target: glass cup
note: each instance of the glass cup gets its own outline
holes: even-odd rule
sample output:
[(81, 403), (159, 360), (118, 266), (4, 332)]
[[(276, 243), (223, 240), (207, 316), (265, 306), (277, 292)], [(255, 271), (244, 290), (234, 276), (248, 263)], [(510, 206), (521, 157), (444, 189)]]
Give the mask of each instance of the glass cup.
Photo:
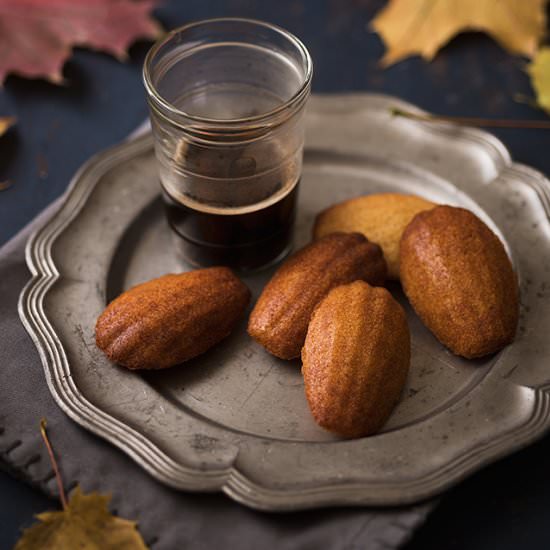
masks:
[(295, 36), (269, 23), (239, 18), (222, 18), (196, 22), (174, 30), (152, 47), (145, 60), (144, 74), (161, 183), (168, 221), (176, 236), (177, 245), (186, 260), (198, 266), (225, 265), (242, 270), (258, 269), (284, 256), (291, 248), (297, 196), (302, 164), (304, 132), (304, 110), (310, 91), (312, 64), (308, 50)]

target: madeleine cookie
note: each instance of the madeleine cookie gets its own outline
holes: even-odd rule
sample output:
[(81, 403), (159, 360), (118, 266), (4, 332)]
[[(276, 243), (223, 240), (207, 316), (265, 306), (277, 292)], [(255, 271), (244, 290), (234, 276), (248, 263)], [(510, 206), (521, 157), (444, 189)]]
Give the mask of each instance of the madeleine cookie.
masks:
[(363, 233), (370, 241), (381, 245), (388, 268), (388, 277), (392, 279), (399, 279), (399, 244), (401, 236), (405, 228), (415, 215), (421, 211), (433, 208), (435, 204), (417, 196), (394, 193), (385, 193), (362, 196), (334, 205), (323, 211), (316, 217), (313, 234), (315, 239), (322, 237), (333, 232), (343, 231)]
[(313, 313), (302, 354), (304, 383), (307, 400), (314, 419), (322, 427), (343, 437), (352, 438), (374, 434), (384, 425), (399, 399), (407, 378), (410, 362), (410, 336), (405, 314), (402, 308), (386, 289), (372, 287), (360, 280), (349, 284), (335, 288), (323, 299)]
[(370, 242), (360, 233), (333, 233), (310, 244), (292, 255), (277, 271), (262, 292), (250, 316), (248, 327), (249, 334), (272, 354), (283, 359), (291, 359), (299, 356), (304, 342), (310, 317), (316, 305), (334, 287), (360, 279), (375, 285), (383, 284), (386, 274), (386, 267), (380, 247)]
[(177, 274), (169, 274), (136, 286), (123, 293), (110, 303), (98, 319), (96, 325), (96, 344), (112, 361), (131, 369), (161, 369), (184, 362), (206, 351), (230, 334), (244, 313), (250, 299), (250, 290), (226, 267), (214, 267)]
[(519, 309), (518, 283), (509, 258), (499, 238), (478, 218), (468, 210), (447, 206), (439, 206), (431, 210), (418, 214), (405, 230), (401, 242), (401, 282), (406, 295), (420, 318), (439, 340), (455, 354), (468, 358), (480, 357), (497, 351), (513, 341), (518, 321)]

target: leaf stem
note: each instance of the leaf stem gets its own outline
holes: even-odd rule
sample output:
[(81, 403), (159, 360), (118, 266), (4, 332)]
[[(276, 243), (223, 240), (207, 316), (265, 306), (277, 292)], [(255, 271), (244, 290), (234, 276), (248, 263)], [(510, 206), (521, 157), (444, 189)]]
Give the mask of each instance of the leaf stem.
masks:
[(55, 456), (50, 442), (47, 435), (47, 423), (45, 418), (42, 418), (40, 422), (40, 432), (46, 446), (48, 453), (55, 475), (58, 487), (61, 502), (64, 510), (68, 509), (67, 508), (68, 504), (65, 492), (63, 487), (63, 483)]
[(399, 116), (415, 120), (426, 122), (448, 122), (460, 125), (482, 127), (513, 128), (540, 129), (550, 129), (550, 121), (511, 119), (497, 119), (470, 117), (461, 117), (441, 115), (435, 115), (420, 113), (416, 113), (397, 108), (390, 108), (390, 113), (394, 116)]

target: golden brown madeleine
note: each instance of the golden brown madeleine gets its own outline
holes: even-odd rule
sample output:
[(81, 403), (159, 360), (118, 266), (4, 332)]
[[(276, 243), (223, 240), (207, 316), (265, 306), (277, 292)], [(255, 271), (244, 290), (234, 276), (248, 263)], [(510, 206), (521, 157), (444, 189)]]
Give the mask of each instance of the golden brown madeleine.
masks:
[(417, 196), (394, 193), (386, 193), (362, 196), (334, 205), (323, 211), (317, 216), (314, 227), (314, 238), (319, 238), (333, 232), (342, 231), (361, 232), (371, 241), (381, 246), (388, 268), (388, 277), (392, 279), (399, 279), (399, 244), (403, 231), (415, 215), (421, 211), (433, 208), (435, 204)]
[(397, 403), (407, 378), (410, 362), (410, 337), (406, 316), (401, 306), (385, 288), (373, 288), (361, 280), (333, 289), (316, 308), (311, 319), (302, 353), (304, 383), (307, 400), (314, 418), (320, 426), (343, 437), (352, 438), (374, 434), (383, 426)]
[(280, 267), (264, 289), (250, 316), (248, 327), (249, 334), (272, 354), (283, 359), (291, 359), (299, 356), (304, 342), (310, 317), (317, 303), (334, 287), (360, 279), (375, 285), (383, 284), (386, 274), (386, 267), (380, 247), (368, 241), (363, 235), (356, 233), (334, 233), (312, 243), (295, 253)]
[(513, 340), (518, 322), (519, 304), (517, 280), (508, 256), (500, 240), (481, 220), (468, 210), (449, 206), (439, 206), (431, 210), (418, 214), (405, 230), (401, 242), (401, 282), (405, 292), (413, 307), (424, 323), (444, 345), (456, 354), (468, 358), (480, 357), (498, 351)]
[(136, 286), (125, 292), (110, 303), (98, 319), (96, 326), (96, 344), (113, 361), (131, 369), (161, 369), (184, 362), (206, 351), (230, 334), (243, 314), (250, 299), (250, 290), (226, 267), (214, 267), (177, 274), (169, 274)]

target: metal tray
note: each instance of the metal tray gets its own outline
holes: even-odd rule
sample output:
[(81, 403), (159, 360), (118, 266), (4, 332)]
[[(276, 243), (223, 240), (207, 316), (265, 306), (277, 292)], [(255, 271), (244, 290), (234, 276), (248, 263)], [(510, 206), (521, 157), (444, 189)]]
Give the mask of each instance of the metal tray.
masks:
[[(313, 96), (307, 115), (306, 151), (295, 246), (308, 242), (314, 215), (329, 204), (360, 194), (387, 191), (415, 193), (437, 202), (463, 205), (482, 217), (502, 238), (512, 256), (521, 284), (521, 319), (516, 341), (502, 352), (485, 360), (465, 361), (452, 355), (425, 329), (406, 304), (397, 285), (391, 289), (407, 308), (413, 343), (411, 374), (401, 402), (380, 435), (351, 441), (338, 440), (315, 425), (306, 406), (299, 362), (282, 362), (268, 355), (245, 334), (245, 323), (221, 345), (189, 363), (166, 371), (137, 375), (110, 363), (94, 345), (94, 323), (107, 302), (134, 284), (168, 272), (189, 269), (176, 258), (161, 208), (151, 138), (148, 134), (91, 158), (75, 177), (61, 209), (27, 244), (27, 261), (33, 276), (20, 297), (20, 314), (41, 355), (49, 388), (60, 407), (75, 421), (122, 449), (159, 481), (186, 491), (220, 491), (251, 507), (268, 510), (288, 510), (330, 505), (398, 505), (433, 496), (483, 465), (530, 443), (549, 428), (550, 351), (548, 294), (550, 290), (550, 182), (538, 172), (512, 162), (503, 144), (488, 133), (446, 125), (427, 124), (392, 117), (388, 108), (416, 109), (400, 100), (380, 95)], [(245, 278), (256, 298), (271, 271)]]

